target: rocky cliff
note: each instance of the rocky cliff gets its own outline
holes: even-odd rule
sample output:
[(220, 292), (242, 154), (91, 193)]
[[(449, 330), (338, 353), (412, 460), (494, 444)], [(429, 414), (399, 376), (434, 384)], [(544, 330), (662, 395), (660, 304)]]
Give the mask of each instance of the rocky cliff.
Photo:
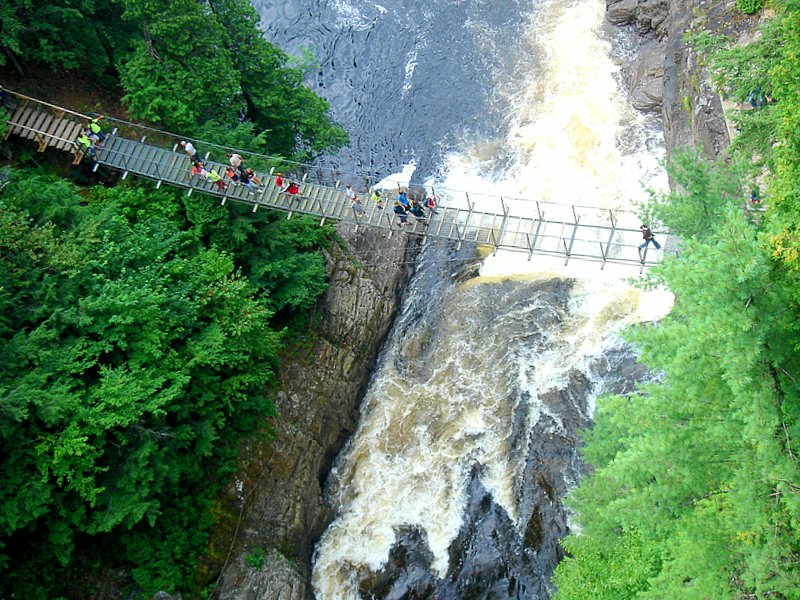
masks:
[(721, 100), (710, 84), (709, 75), (695, 49), (686, 41), (685, 34), (689, 32), (707, 31), (716, 34), (726, 34), (736, 40), (748, 35), (753, 30), (758, 17), (747, 17), (737, 7), (735, 0), (719, 2), (708, 0), (607, 0), (607, 20), (614, 25), (630, 28), (635, 31), (637, 40), (637, 58), (626, 70), (626, 76), (636, 107), (642, 110), (661, 111), (663, 118), (665, 139), (668, 151), (687, 145), (702, 147), (707, 157), (716, 158), (730, 142), (729, 135)]
[(417, 241), (397, 232), (388, 240), (386, 231), (368, 229), (354, 232), (351, 226), (339, 225), (340, 244), (328, 254), (330, 285), (321, 303), (315, 338), (305, 344), (298, 344), (284, 357), (276, 399), (279, 417), (266, 423), (272, 432), (252, 439), (243, 449), (240, 469), (219, 502), (211, 549), (203, 570), (208, 574), (223, 570), (212, 597), (222, 600), (261, 599), (299, 600), (312, 597), (309, 583), (313, 546), (333, 516), (322, 499), (322, 488), (333, 459), (356, 427), (359, 405), (379, 351), (399, 307), (400, 293), (410, 274)]
[[(312, 597), (309, 581), (313, 546), (333, 516), (322, 499), (322, 486), (334, 458), (355, 428), (359, 403), (382, 342), (399, 307), (399, 293), (411, 272), (405, 263), (415, 249), (403, 235), (386, 240), (382, 232), (341, 230), (346, 249), (330, 255), (331, 286), (323, 300), (317, 340), (295, 348), (284, 364), (277, 401), (280, 418), (272, 422), (273, 438), (253, 439), (244, 450), (241, 468), (219, 507), (219, 522), (206, 572), (223, 571), (213, 596), (221, 600), (260, 599), (300, 600)], [(683, 41), (685, 32), (699, 29), (736, 35), (752, 30), (756, 20), (744, 17), (736, 8), (735, 0), (607, 0), (607, 20), (611, 25), (627, 28), (636, 36), (637, 58), (623, 70), (635, 104), (640, 110), (662, 112), (668, 153), (687, 144), (702, 146), (709, 157), (718, 157), (730, 141), (722, 106), (694, 49)], [(390, 568), (362, 580), (362, 593), (379, 595), (402, 590), (423, 594), (441, 584), (424, 578), (430, 553), (418, 531), (400, 532)], [(551, 511), (548, 502), (533, 498), (526, 540), (537, 556), (558, 557), (557, 538), (564, 533), (567, 524), (546, 519), (535, 510)], [(487, 503), (477, 477), (473, 477), (472, 497), (460, 543), (469, 547), (482, 522), (507, 518)], [(504, 573), (491, 575), (510, 597), (547, 596), (547, 589), (535, 581), (526, 593), (523, 586), (526, 569), (510, 569), (503, 563)], [(468, 589), (455, 581), (476, 576), (472, 571), (448, 577), (454, 597)], [(360, 268), (357, 256), (368, 256), (375, 267)], [(531, 469), (531, 480), (542, 480), (542, 474)]]

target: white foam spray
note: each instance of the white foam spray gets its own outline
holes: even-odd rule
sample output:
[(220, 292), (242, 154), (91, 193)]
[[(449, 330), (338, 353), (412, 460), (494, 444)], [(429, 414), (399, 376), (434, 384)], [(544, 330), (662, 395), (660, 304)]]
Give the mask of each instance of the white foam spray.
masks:
[[(537, 400), (548, 391), (562, 388), (573, 369), (582, 370), (607, 347), (617, 344), (616, 333), (628, 323), (659, 318), (668, 310), (672, 299), (665, 293), (647, 295), (629, 286), (609, 265), (602, 273), (596, 263), (570, 263), (570, 270), (539, 257), (500, 252), (484, 261), (480, 276), (436, 299), (440, 328), (401, 336), (396, 330), (364, 400), (359, 427), (332, 473), (330, 499), (339, 513), (318, 545), (312, 580), (318, 599), (357, 599), (359, 577), (367, 570), (377, 571), (385, 564), (399, 528), (414, 527), (424, 531), (433, 556), (432, 572), (442, 577), (448, 569), (448, 547), (460, 529), (469, 471), (475, 463), (483, 464), (482, 481), (513, 519), (519, 517), (512, 488), (522, 466), (511, 458), (508, 445), (519, 388), (529, 397), (529, 428), (549, 409)], [(646, 197), (641, 184), (662, 189), (667, 183), (650, 149), (653, 135), (643, 118), (630, 109), (614, 77), (617, 67), (609, 56), (609, 46), (600, 33), (605, 7), (603, 0), (575, 0), (566, 4), (553, 0), (539, 10), (529, 29), (530, 43), (538, 48), (545, 70), (512, 91), (509, 134), (503, 139), (472, 142), (448, 155), (439, 186), (468, 191), (473, 202), (496, 195), (623, 209)], [(549, 310), (535, 294), (503, 298), (505, 279), (519, 280), (514, 292), (553, 277), (576, 277), (569, 306), (558, 329), (559, 340), (529, 341), (538, 315)], [(530, 200), (511, 203), (512, 213), (533, 216)], [(377, 185), (394, 188), (409, 183), (401, 174)], [(617, 142), (622, 136), (641, 140), (623, 152)], [(506, 170), (497, 172), (499, 158), (513, 155)], [(408, 370), (405, 365), (418, 363), (424, 357), (424, 370)], [(432, 361), (425, 348), (435, 343)], [(592, 411), (594, 398), (588, 398), (586, 410)]]

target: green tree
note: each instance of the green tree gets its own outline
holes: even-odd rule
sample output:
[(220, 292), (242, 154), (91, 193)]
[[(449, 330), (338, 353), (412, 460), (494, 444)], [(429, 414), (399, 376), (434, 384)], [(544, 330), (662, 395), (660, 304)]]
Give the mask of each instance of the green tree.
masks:
[[(254, 284), (236, 264), (234, 253), (220, 249), (190, 223), (180, 195), (136, 189), (97, 189), (84, 196), (63, 181), (16, 174), (0, 194), (0, 306), (3, 310), (0, 322), (0, 442), (4, 477), (0, 485), (0, 593), (20, 597), (52, 597), (64, 586), (57, 565), (73, 565), (79, 544), (85, 557), (113, 540), (123, 551), (105, 560), (137, 567), (132, 573), (143, 590), (190, 588), (192, 567), (205, 542), (209, 506), (217, 480), (235, 456), (237, 435), (258, 415), (274, 414), (264, 389), (273, 377), (282, 335), (271, 326), (275, 307), (309, 306), (284, 299), (271, 301), (268, 288)], [(309, 287), (318, 291), (325, 272), (313, 274)], [(295, 281), (309, 274), (297, 271)]]
[[(640, 360), (662, 377), (633, 396), (606, 398), (599, 402), (593, 430), (587, 435), (586, 458), (596, 469), (575, 492), (571, 503), (579, 516), (582, 534), (564, 544), (571, 555), (557, 569), (561, 598), (591, 598), (596, 581), (628, 598), (731, 598), (754, 594), (796, 598), (800, 577), (793, 566), (800, 551), (796, 529), (800, 510), (794, 485), (799, 476), (793, 441), (797, 438), (800, 388), (792, 374), (798, 369), (798, 331), (794, 289), (775, 276), (768, 247), (755, 222), (742, 211), (739, 199), (729, 192), (744, 185), (735, 168), (700, 164), (690, 169), (695, 152), (676, 158), (680, 181), (692, 181), (656, 204), (655, 214), (683, 240), (681, 254), (658, 268), (655, 280), (667, 284), (675, 295), (674, 309), (658, 326), (638, 327), (629, 336), (640, 349)], [(628, 549), (633, 540), (644, 554), (631, 565)]]
[(346, 133), (332, 121), (328, 104), (303, 84), (303, 70), (288, 67), (289, 56), (266, 41), (257, 25), (259, 17), (249, 0), (212, 0), (209, 5), (228, 35), (228, 46), (237, 69), (241, 75), (241, 90), (247, 106), (248, 116), (261, 128), (268, 131), (267, 143), (271, 153), (285, 153), (288, 148), (297, 158), (308, 159), (326, 149), (342, 147), (348, 140)]
[(121, 82), (126, 92), (124, 100), (133, 114), (178, 131), (191, 131), (197, 123), (223, 115), (237, 114), (240, 77), (226, 48), (225, 34), (205, 5), (192, 0), (160, 1), (126, 0), (123, 18), (137, 24), (141, 31), (141, 38), (136, 42), (134, 51), (120, 63)]
[(125, 42), (125, 29), (109, 31), (103, 24), (119, 19), (119, 10), (111, 3), (97, 3), (93, 0), (55, 0), (48, 2), (35, 2), (31, 0), (8, 0), (0, 5), (0, 43), (4, 52), (0, 56), (0, 67), (9, 59), (19, 73), (24, 73), (23, 63), (33, 62), (61, 69), (87, 68), (97, 74), (113, 67), (115, 56), (115, 49)]

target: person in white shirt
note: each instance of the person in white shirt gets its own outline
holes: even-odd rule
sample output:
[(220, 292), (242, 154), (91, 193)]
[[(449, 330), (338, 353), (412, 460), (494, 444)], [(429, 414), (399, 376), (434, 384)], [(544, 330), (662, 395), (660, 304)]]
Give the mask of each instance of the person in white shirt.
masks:
[(189, 157), (192, 163), (193, 164), (199, 161), (199, 159), (197, 156), (197, 151), (191, 142), (185, 141), (181, 141), (180, 144)]

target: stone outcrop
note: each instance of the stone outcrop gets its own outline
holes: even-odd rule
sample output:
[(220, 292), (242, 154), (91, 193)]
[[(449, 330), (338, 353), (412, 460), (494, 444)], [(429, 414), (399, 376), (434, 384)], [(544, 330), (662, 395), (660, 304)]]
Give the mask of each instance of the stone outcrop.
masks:
[[(587, 375), (576, 369), (568, 374), (563, 383), (539, 397), (544, 409), (536, 417), (535, 424), (530, 427), (532, 405), (525, 393), (514, 405), (512, 433), (508, 441), (513, 463), (520, 459), (525, 466), (514, 481), (514, 502), (517, 512), (516, 523), (483, 484), (483, 466), (477, 464), (471, 471), (461, 528), (449, 548), (448, 571), (437, 576), (430, 572), (433, 556), (424, 533), (414, 528), (398, 531), (387, 562), (379, 571), (365, 570), (359, 574), (360, 597), (373, 599), (432, 598), (439, 600), (458, 600), (466, 598), (505, 598), (517, 600), (549, 599), (551, 592), (549, 578), (564, 553), (559, 541), (570, 531), (563, 499), (583, 468), (577, 456), (580, 431), (591, 424), (586, 400), (595, 388)], [(537, 325), (528, 335), (527, 342), (537, 348), (559, 343), (559, 331), (569, 310), (574, 281), (565, 279), (550, 279), (533, 286), (518, 286), (517, 295), (505, 293), (503, 297), (508, 306), (534, 296), (543, 308), (533, 317)], [(632, 391), (637, 382), (650, 376), (638, 363), (631, 347), (622, 345), (605, 353), (590, 366), (590, 372), (610, 392), (623, 393)], [(517, 285), (508, 281), (503, 284), (507, 291)]]
[(322, 497), (323, 484), (334, 458), (357, 426), (358, 408), (380, 348), (399, 307), (400, 291), (409, 277), (416, 242), (397, 232), (387, 241), (385, 231), (369, 229), (352, 232), (352, 226), (339, 226), (343, 244), (328, 254), (330, 285), (321, 304), (321, 315), (314, 340), (297, 344), (283, 360), (276, 400), (279, 418), (269, 420), (270, 434), (253, 437), (242, 451), (242, 463), (217, 509), (218, 518), (205, 568), (206, 578), (223, 569), (213, 597), (224, 600), (265, 598), (287, 600), (301, 600), (313, 597), (309, 586), (313, 545), (334, 516)]
[(640, 110), (661, 112), (663, 116), (665, 137), (668, 152), (687, 145), (701, 147), (709, 158), (717, 158), (730, 141), (720, 98), (710, 83), (709, 75), (691, 44), (686, 42), (685, 33), (695, 31), (708, 31), (715, 34), (733, 34), (753, 28), (757, 19), (743, 15), (737, 8), (735, 0), (712, 2), (708, 0), (607, 0), (607, 21), (613, 25), (633, 28), (637, 37), (637, 49), (635, 62), (627, 71), (627, 81), (634, 104)]

